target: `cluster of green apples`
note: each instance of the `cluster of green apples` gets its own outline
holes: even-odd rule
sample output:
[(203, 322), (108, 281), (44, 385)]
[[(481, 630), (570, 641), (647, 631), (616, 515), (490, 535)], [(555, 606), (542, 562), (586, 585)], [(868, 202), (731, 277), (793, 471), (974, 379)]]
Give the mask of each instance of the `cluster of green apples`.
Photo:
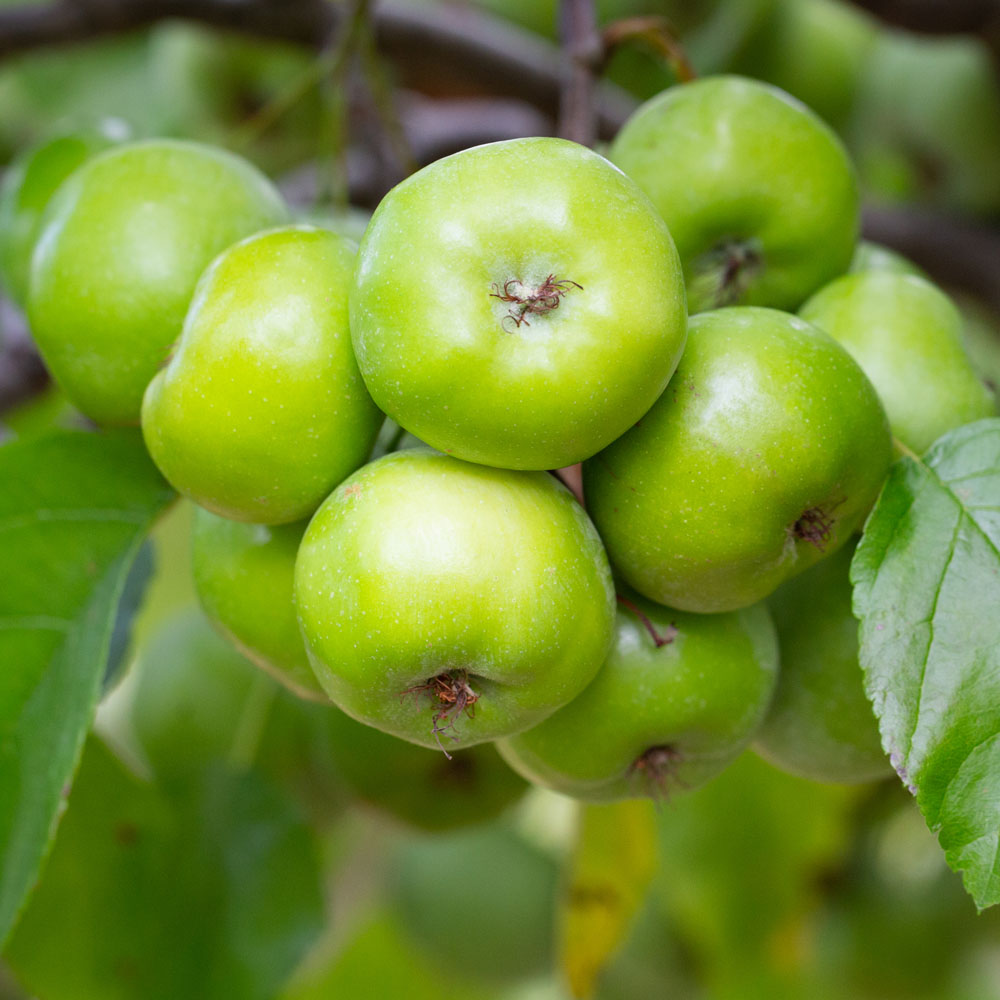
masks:
[[(705, 782), (752, 743), (778, 764), (821, 779), (864, 780), (887, 770), (861, 684), (848, 594), (847, 553), (883, 483), (896, 446), (920, 452), (949, 428), (995, 413), (995, 402), (963, 353), (959, 315), (944, 294), (900, 260), (858, 244), (859, 210), (854, 168), (832, 130), (780, 89), (726, 75), (671, 88), (639, 108), (604, 156), (565, 140), (535, 137), (472, 148), (427, 166), (390, 191), (374, 213), (359, 247), (327, 227), (293, 223), (276, 189), (246, 161), (207, 146), (163, 140), (49, 151), (5, 189), (0, 254), (8, 278), (53, 375), (80, 410), (100, 424), (138, 424), (164, 477), (199, 505), (193, 534), (195, 581), (205, 612), (243, 653), (295, 692), (389, 735), (445, 753), (495, 742), (506, 762), (531, 781), (588, 800), (655, 795)], [(581, 463), (586, 507), (550, 471)]]

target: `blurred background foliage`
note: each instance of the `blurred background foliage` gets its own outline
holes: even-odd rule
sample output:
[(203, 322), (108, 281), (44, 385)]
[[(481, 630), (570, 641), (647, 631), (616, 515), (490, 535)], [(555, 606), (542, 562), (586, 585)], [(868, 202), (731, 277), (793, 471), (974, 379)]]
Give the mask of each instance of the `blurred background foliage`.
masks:
[[(568, 995), (555, 965), (559, 905), (577, 817), (569, 800), (524, 786), (488, 755), (446, 772), (437, 753), (401, 745), (396, 749), (331, 723), (327, 709), (295, 700), (218, 638), (196, 608), (189, 566), (190, 508), (182, 502), (160, 523), (152, 542), (152, 574), (143, 592), (123, 668), (112, 677), (43, 878), (0, 963), (1, 1000), (210, 997), (303, 1000), (349, 997), (467, 1000), (560, 1000)], [(695, 1000), (893, 1000), (989, 1000), (1000, 995), (1000, 912), (976, 914), (905, 790), (893, 781), (851, 788), (820, 785), (780, 773), (749, 753), (702, 790), (670, 797), (654, 808), (660, 863), (635, 925), (598, 984), (600, 1000), (659, 996)], [(602, 22), (652, 13), (668, 16), (699, 74), (734, 71), (776, 83), (813, 107), (841, 134), (854, 156), (868, 205), (927, 206), (989, 225), (1000, 215), (1000, 91), (997, 66), (985, 44), (972, 36), (920, 37), (882, 26), (853, 4), (831, 0), (599, 0)], [(294, 194), (316, 158), (349, 156), (342, 97), (316, 69), (319, 55), (286, 43), (235, 36), (192, 24), (167, 22), (142, 31), (0, 61), (0, 164), (52, 135), (91, 129), (112, 117), (133, 135), (177, 135), (226, 145), (252, 158)], [(606, 77), (642, 99), (675, 81), (669, 64), (640, 40), (616, 51)], [(1000, 382), (999, 324), (988, 303), (962, 296), (969, 347), (983, 375)], [(4, 433), (24, 437), (79, 420), (53, 387), (3, 417)], [(465, 0), (544, 38), (556, 38), (556, 0)], [(313, 184), (299, 206), (304, 214), (337, 211), (356, 234), (364, 214), (343, 215), (345, 189)], [(457, 97), (428, 85), (425, 100)]]

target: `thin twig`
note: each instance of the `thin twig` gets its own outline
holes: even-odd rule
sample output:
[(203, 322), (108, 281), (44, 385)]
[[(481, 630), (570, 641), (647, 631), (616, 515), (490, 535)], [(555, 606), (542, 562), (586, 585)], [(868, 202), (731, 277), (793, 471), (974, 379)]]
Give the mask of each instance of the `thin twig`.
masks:
[[(381, 0), (372, 11), (372, 27), (378, 50), (398, 69), (402, 85), (439, 94), (446, 89), (462, 96), (488, 94), (525, 101), (554, 117), (558, 111), (562, 78), (557, 48), (538, 36), (469, 5), (417, 4), (403, 0)], [(319, 48), (344, 22), (344, 5), (323, 0), (75, 0), (0, 8), (0, 58), (43, 47), (83, 41), (142, 28), (168, 18), (197, 22), (258, 37), (287, 41)], [(635, 101), (617, 86), (602, 82), (595, 91), (599, 136), (609, 140), (635, 107)]]
[(640, 41), (650, 48), (667, 63), (680, 82), (689, 82), (697, 78), (697, 74), (668, 19), (661, 15), (631, 17), (613, 22), (603, 29), (602, 36), (606, 61), (618, 47), (629, 41)]
[(589, 147), (594, 145), (597, 135), (595, 104), (596, 70), (603, 60), (603, 46), (597, 24), (594, 0), (560, 0), (560, 33), (563, 55), (563, 80), (561, 89), (558, 132), (561, 136)]

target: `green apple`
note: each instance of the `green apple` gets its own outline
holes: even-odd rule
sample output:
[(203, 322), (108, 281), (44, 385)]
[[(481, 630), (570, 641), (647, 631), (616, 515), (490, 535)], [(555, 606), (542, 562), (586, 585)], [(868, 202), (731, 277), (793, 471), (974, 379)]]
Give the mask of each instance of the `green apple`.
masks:
[(921, 455), (942, 434), (965, 423), (996, 414), (995, 400), (974, 370), (962, 343), (962, 317), (947, 295), (919, 276), (880, 271), (844, 275), (819, 291), (801, 308), (800, 316), (827, 331), (853, 355), (874, 384), (884, 404), (893, 433), (907, 448)]
[[(240, 149), (270, 175), (287, 171), (318, 155), (325, 101), (319, 86), (300, 91), (302, 81), (312, 73), (315, 54), (303, 46), (270, 38), (256, 38), (189, 22), (159, 21), (150, 33), (148, 63), (151, 80), (163, 95), (165, 126), (169, 133)], [(255, 116), (276, 100), (284, 100), (294, 88), (299, 98), (266, 128), (251, 136), (241, 128), (254, 122)]]
[(881, 744), (876, 718), (865, 694), (858, 656), (858, 624), (851, 610), (852, 590), (848, 573), (855, 546), (851, 543), (792, 581), (783, 585), (767, 600), (778, 631), (781, 670), (771, 708), (754, 741), (754, 749), (773, 765), (798, 776), (826, 782), (851, 783), (881, 779), (893, 773)]
[(693, 317), (685, 355), (665, 394), (635, 428), (583, 465), (588, 508), (616, 567), (631, 586), (657, 603), (697, 612), (721, 612), (752, 604), (770, 594), (781, 582), (840, 547), (860, 525), (878, 494), (893, 455), (888, 423), (875, 389), (848, 351), (821, 330), (792, 315), (759, 307), (731, 307)]
[(110, 120), (97, 129), (57, 135), (25, 151), (5, 170), (0, 188), (0, 283), (14, 302), (23, 307), (27, 299), (31, 256), (39, 234), (44, 210), (59, 187), (73, 171), (96, 153), (124, 137), (127, 126), (120, 121)]
[(270, 527), (237, 523), (198, 509), (193, 524), (193, 568), (198, 597), (207, 616), (250, 659), (299, 696), (322, 702), (326, 707), (277, 703), (272, 711), (268, 748), (284, 748), (283, 755), (306, 764), (297, 775), (292, 767), (284, 767), (285, 780), (300, 787), (304, 797), (321, 807), (328, 798), (329, 773), (335, 775), (338, 784), (369, 804), (412, 825), (436, 831), (495, 818), (524, 791), (524, 782), (509, 769), (489, 744), (458, 752), (450, 759), (357, 722), (330, 704), (311, 669), (297, 622), (293, 602), (294, 563), (306, 523)]
[(390, 898), (399, 907), (405, 926), (423, 953), (471, 978), (496, 982), (515, 981), (550, 973), (554, 959), (555, 921), (559, 871), (556, 861), (509, 828), (496, 826), (410, 840), (401, 846), (390, 868)]
[(352, 244), (329, 231), (302, 225), (265, 232), (238, 243), (217, 258), (200, 281), (172, 358), (147, 387), (142, 410), (143, 432), (150, 454), (169, 482), (203, 506), (226, 517), (253, 523), (282, 524), (308, 517), (339, 482), (366, 460), (383, 418), (367, 393), (354, 357), (348, 325), (347, 297), (354, 264)]
[(925, 271), (901, 253), (874, 241), (860, 240), (857, 245), (849, 269), (849, 273), (855, 273), (871, 271), (889, 271), (894, 273), (915, 275), (919, 277), (928, 278)]
[(428, 831), (439, 831), (485, 823), (495, 819), (522, 796), (527, 787), (526, 782), (506, 765), (492, 744), (487, 743), (457, 751), (446, 757), (438, 751), (415, 745), (353, 720), (338, 709), (331, 706), (325, 733), (325, 741), (329, 762), (347, 788), (362, 802), (411, 826)]
[(983, 39), (960, 35), (930, 38), (904, 32), (883, 32), (871, 54), (862, 85), (852, 143), (865, 186), (875, 194), (891, 200), (928, 202), (973, 214), (996, 213), (1000, 207), (1000, 100), (993, 58)]
[[(256, 679), (252, 665), (229, 643), (215, 632), (200, 612), (185, 609), (166, 620), (139, 652), (131, 712), (132, 723), (139, 746), (155, 774), (171, 782), (193, 776), (213, 762), (229, 760), (241, 721), (251, 701)], [(262, 675), (259, 680), (267, 687), (273, 683)]]
[(515, 469), (552, 469), (580, 461), (621, 435), (656, 400), (672, 374), (684, 345), (686, 316), (680, 266), (668, 231), (638, 187), (596, 153), (562, 139), (532, 138), (480, 145), (431, 164), (392, 190), (377, 208), (361, 245), (351, 303), (351, 329), (359, 364), (374, 401), (394, 420), (436, 449), (469, 461)]
[(184, 315), (201, 272), (218, 253), (237, 240), (285, 220), (286, 210), (278, 193), (261, 173), (241, 158), (210, 147), (174, 140), (151, 140), (119, 146), (94, 157), (64, 182), (47, 208), (32, 261), (27, 310), (33, 334), (51, 372), (75, 405), (100, 424), (137, 424), (143, 392), (180, 332)]
[(192, 568), (198, 598), (207, 617), (236, 645), (245, 656), (299, 696), (328, 702), (307, 659), (292, 601), (295, 558), (306, 526), (305, 521), (276, 527), (235, 522), (199, 508), (195, 512), (192, 533)]
[(615, 646), (596, 677), (580, 695), (537, 726), (498, 743), (502, 756), (525, 778), (564, 794), (590, 801), (609, 801), (647, 796), (657, 799), (705, 783), (743, 752), (767, 712), (777, 675), (778, 653), (774, 628), (763, 604), (721, 615), (698, 615), (668, 609), (634, 596), (619, 605)]
[(841, 0), (779, 0), (769, 18), (764, 21), (731, 68), (778, 86), (802, 101), (839, 131), (848, 124), (878, 36), (878, 28), (875, 20), (858, 8)]
[(423, 448), (391, 453), (366, 466), (341, 484), (313, 517), (300, 547), (295, 570), (295, 602), (313, 669), (332, 700), (352, 717), (423, 746), (457, 748), (495, 739), (532, 726), (576, 695), (592, 679), (610, 647), (614, 617), (614, 592), (606, 555), (592, 523), (570, 493), (550, 474), (501, 470), (470, 464)]
[(132, 727), (116, 734), (127, 745), (134, 742), (158, 781), (173, 787), (183, 787), (210, 768), (252, 769), (293, 792), (314, 819), (325, 824), (340, 814), (349, 796), (330, 754), (328, 734), (335, 709), (294, 697), (254, 666), (195, 609), (189, 606), (165, 619), (139, 650), (135, 666), (126, 683), (132, 684), (124, 720)]
[(609, 157), (641, 186), (666, 221), (683, 263), (691, 312), (739, 303), (794, 309), (819, 287), (848, 269), (860, 226), (858, 193), (852, 165), (837, 136), (812, 112), (786, 93), (758, 81), (734, 76), (719, 76), (673, 87), (642, 105), (623, 127), (609, 150)]

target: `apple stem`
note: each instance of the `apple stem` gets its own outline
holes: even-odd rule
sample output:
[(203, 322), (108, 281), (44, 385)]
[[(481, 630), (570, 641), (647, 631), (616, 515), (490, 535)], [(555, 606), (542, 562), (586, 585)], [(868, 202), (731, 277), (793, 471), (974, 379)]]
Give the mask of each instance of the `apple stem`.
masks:
[(652, 621), (634, 602), (620, 594), (616, 594), (617, 602), (635, 615), (653, 640), (656, 648), (660, 648), (671, 643), (678, 634), (678, 629), (672, 623), (664, 633), (658, 632)]
[(676, 36), (668, 18), (658, 15), (626, 17), (607, 25), (602, 31), (605, 53), (605, 65), (612, 55), (623, 43), (634, 41), (643, 42), (665, 61), (680, 83), (687, 83), (697, 79), (697, 74), (685, 50)]
[(756, 242), (730, 238), (720, 241), (694, 261), (692, 277), (689, 284), (690, 309), (691, 313), (734, 305), (740, 302), (754, 277), (759, 273), (763, 265), (763, 259)]
[(480, 696), (470, 688), (468, 681), (468, 674), (464, 669), (453, 672), (445, 672), (403, 691), (401, 697), (411, 693), (417, 695), (427, 693), (436, 709), (432, 717), (432, 732), (438, 745), (448, 760), (453, 759), (442, 743), (441, 736), (446, 735), (456, 743), (458, 737), (446, 731), (454, 728), (457, 717), (464, 712), (470, 719), (475, 717), (475, 705)]

